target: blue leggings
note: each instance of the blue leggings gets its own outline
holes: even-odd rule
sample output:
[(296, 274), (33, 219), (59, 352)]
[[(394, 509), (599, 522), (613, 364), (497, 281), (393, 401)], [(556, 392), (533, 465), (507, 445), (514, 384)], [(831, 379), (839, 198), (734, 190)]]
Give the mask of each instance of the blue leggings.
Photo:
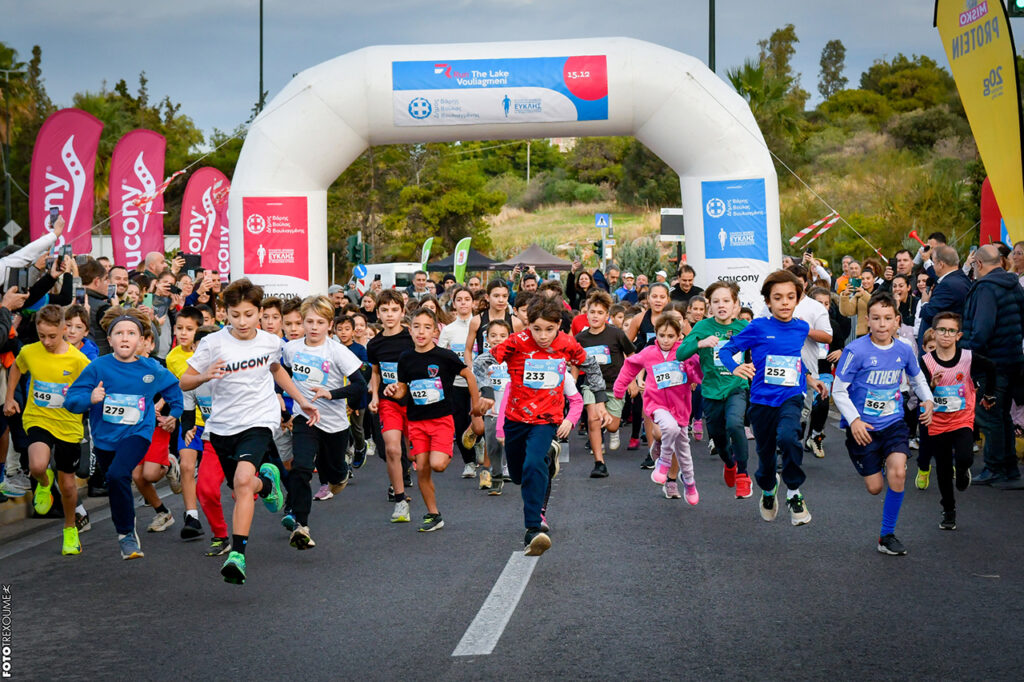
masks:
[(115, 450), (93, 449), (97, 460), (106, 471), (111, 517), (118, 534), (125, 535), (133, 532), (135, 528), (134, 498), (132, 492), (132, 471), (143, 459), (151, 442), (144, 437), (135, 435), (119, 441)]
[(524, 508), (524, 525), (528, 529), (541, 527), (541, 511), (548, 493), (549, 479), (548, 451), (558, 428), (551, 424), (529, 424), (507, 420), (504, 425), (505, 439), (505, 453), (510, 476), (513, 482), (520, 485)]

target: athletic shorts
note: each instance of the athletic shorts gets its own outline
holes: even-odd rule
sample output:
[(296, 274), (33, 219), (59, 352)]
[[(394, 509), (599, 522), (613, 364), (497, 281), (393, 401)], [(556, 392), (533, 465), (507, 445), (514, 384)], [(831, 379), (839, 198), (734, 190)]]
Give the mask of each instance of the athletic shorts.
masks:
[(228, 486), (233, 487), (235, 471), (239, 462), (248, 462), (258, 471), (263, 462), (270, 460), (271, 456), (276, 457), (272, 430), (266, 427), (252, 427), (232, 435), (223, 436), (210, 432), (210, 443), (213, 447), (221, 464)]
[(902, 419), (881, 430), (869, 431), (872, 440), (867, 446), (861, 446), (855, 441), (849, 428), (847, 430), (846, 443), (851, 460), (860, 475), (866, 477), (880, 472), (887, 456), (893, 453), (902, 453), (909, 456), (909, 435), (906, 423)]
[(282, 463), (291, 461), (294, 457), (292, 443), (293, 435), (292, 431), (287, 431), (280, 427), (274, 429), (273, 438), (276, 449)]
[(61, 440), (42, 428), (34, 426), (27, 429), (26, 436), (28, 444), (39, 443), (44, 443), (52, 449), (57, 471), (73, 474), (77, 472), (82, 450), (80, 442), (73, 443)]
[[(605, 403), (607, 412), (613, 417), (617, 418), (621, 418), (622, 411), (624, 404), (624, 399), (620, 399), (616, 398), (609, 393)], [(584, 386), (582, 390), (583, 401), (584, 405), (596, 404), (596, 396), (588, 387)]]
[(171, 434), (158, 426), (154, 430), (151, 442), (147, 451), (142, 461), (156, 463), (162, 466), (169, 466), (170, 462), (169, 457), (169, 447)]
[(421, 421), (408, 421), (409, 437), (411, 444), (411, 454), (415, 456), (422, 453), (441, 452), (451, 457), (453, 453), (455, 430), (453, 417), (449, 415), (439, 418)]
[(184, 449), (188, 449), (193, 450), (200, 454), (203, 450), (203, 442), (202, 438), (204, 430), (204, 426), (197, 426), (192, 440), (186, 443), (183, 438), (185, 432), (181, 429), (178, 430), (178, 448), (179, 452)]
[(394, 430), (398, 430), (404, 433), (408, 431), (409, 424), (407, 419), (406, 408), (391, 400), (381, 400), (379, 403), (379, 415), (382, 433)]

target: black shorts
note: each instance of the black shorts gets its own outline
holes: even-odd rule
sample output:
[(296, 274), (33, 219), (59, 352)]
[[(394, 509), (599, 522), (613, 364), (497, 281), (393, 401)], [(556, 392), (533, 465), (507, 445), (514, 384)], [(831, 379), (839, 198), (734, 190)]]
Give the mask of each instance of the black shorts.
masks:
[(900, 420), (883, 429), (869, 432), (872, 440), (867, 446), (861, 446), (855, 441), (848, 427), (846, 442), (851, 460), (860, 475), (866, 477), (880, 472), (887, 456), (893, 453), (902, 453), (909, 456), (909, 433), (905, 420)]
[(227, 482), (229, 487), (233, 487), (233, 482), (236, 466), (241, 462), (247, 462), (253, 465), (257, 471), (264, 462), (269, 461), (271, 455), (274, 451), (273, 432), (267, 427), (252, 427), (232, 435), (224, 436), (213, 433), (209, 434), (210, 442), (218, 456)]
[(52, 448), (57, 470), (64, 473), (76, 473), (79, 465), (82, 450), (80, 442), (73, 443), (61, 440), (42, 428), (33, 426), (27, 430), (26, 435), (28, 444), (43, 443)]

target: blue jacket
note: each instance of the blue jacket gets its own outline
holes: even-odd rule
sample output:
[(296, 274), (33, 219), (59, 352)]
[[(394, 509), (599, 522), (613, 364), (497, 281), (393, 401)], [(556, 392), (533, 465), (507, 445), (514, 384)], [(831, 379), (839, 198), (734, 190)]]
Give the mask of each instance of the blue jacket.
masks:
[(918, 336), (918, 347), (923, 346), (923, 336), (925, 331), (931, 327), (933, 318), (940, 312), (952, 312), (963, 316), (964, 310), (964, 304), (971, 287), (971, 281), (960, 268), (956, 268), (941, 281), (935, 285), (930, 299), (927, 303), (921, 304), (920, 312), (921, 320)]
[(1018, 276), (998, 268), (974, 283), (967, 296), (964, 311), (962, 348), (969, 349), (987, 357), (1001, 369), (1019, 365), (1024, 359), (1022, 352), (1022, 340), (1024, 336), (1024, 290), (1019, 283)]

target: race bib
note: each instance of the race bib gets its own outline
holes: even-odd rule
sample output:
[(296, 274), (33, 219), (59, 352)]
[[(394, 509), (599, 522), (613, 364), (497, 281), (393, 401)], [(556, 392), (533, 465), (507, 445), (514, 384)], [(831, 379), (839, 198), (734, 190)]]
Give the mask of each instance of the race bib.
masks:
[(593, 357), (599, 365), (607, 365), (611, 364), (611, 355), (609, 347), (606, 345), (601, 346), (595, 346), (587, 347), (584, 349), (588, 357)]
[(818, 342), (818, 359), (822, 359), (822, 360), (826, 358), (828, 354), (828, 344)]
[(562, 385), (565, 369), (564, 361), (557, 359), (535, 359), (531, 358), (526, 360), (524, 368), (523, 382), (525, 386), (534, 389), (553, 389)]
[(433, 379), (421, 379), (413, 380), (409, 386), (414, 405), (425, 405), (436, 404), (444, 399), (444, 395), (443, 384), (439, 378)]
[(505, 387), (510, 380), (510, 376), (507, 369), (507, 367), (504, 363), (500, 365), (492, 365), (490, 369), (490, 378), (491, 386), (497, 391), (504, 390)]
[(656, 337), (656, 332), (647, 332), (646, 337), (647, 343), (650, 344)]
[(799, 356), (785, 356), (768, 354), (766, 358), (765, 377), (765, 383), (772, 385), (791, 387), (799, 386), (802, 363)]
[(830, 373), (823, 373), (818, 375), (818, 379), (823, 382), (830, 391), (834, 380), (834, 375)]
[(965, 389), (963, 384), (955, 384), (948, 386), (936, 386), (933, 392), (934, 398), (934, 412), (956, 412), (965, 409)]
[(34, 380), (32, 393), (34, 402), (38, 407), (54, 409), (63, 407), (65, 395), (68, 389), (68, 384), (53, 383)]
[(196, 396), (196, 402), (204, 421), (208, 419), (212, 411), (212, 396)]
[(109, 423), (125, 425), (137, 425), (141, 420), (146, 408), (145, 396), (112, 393), (106, 395), (103, 405), (103, 420)]
[(380, 372), (382, 380), (384, 384), (392, 384), (397, 383), (397, 362), (380, 362)]
[(296, 382), (301, 382), (313, 385), (327, 386), (330, 363), (326, 360), (316, 355), (302, 352), (296, 352), (292, 364), (293, 376)]
[(465, 342), (461, 343), (452, 343), (450, 349), (453, 352), (461, 356), (465, 351)]
[(897, 409), (902, 410), (902, 395), (898, 389), (885, 389), (883, 390), (868, 390), (864, 402), (864, 414), (873, 417), (885, 417), (897, 414)]
[(668, 361), (654, 365), (652, 369), (656, 385), (658, 389), (664, 389), (685, 384), (687, 381), (687, 376), (685, 371), (683, 371), (681, 363), (677, 361)]

